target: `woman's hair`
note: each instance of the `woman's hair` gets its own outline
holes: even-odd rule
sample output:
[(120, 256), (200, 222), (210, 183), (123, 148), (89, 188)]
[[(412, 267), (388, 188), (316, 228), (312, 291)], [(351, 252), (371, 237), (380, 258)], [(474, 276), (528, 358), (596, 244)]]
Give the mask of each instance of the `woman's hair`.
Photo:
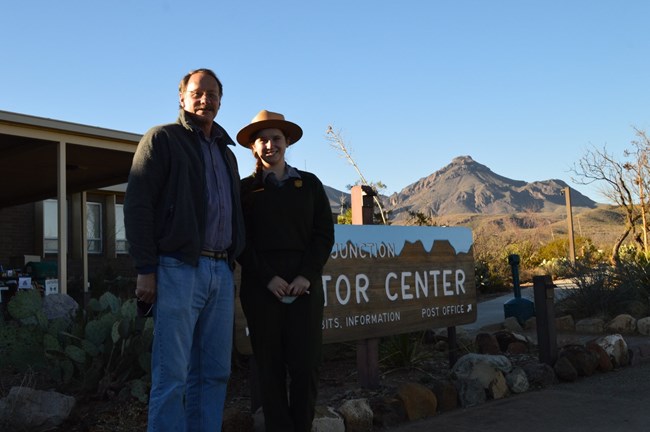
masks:
[(253, 154), (254, 156), (256, 161), (254, 173), (255, 180), (260, 183), (264, 182), (263, 181), (263, 164), (261, 159), (253, 150)]

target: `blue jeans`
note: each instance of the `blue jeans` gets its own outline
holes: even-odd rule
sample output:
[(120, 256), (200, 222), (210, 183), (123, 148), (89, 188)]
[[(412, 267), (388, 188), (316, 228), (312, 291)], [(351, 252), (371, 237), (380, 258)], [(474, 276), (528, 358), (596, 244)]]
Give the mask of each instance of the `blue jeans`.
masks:
[(175, 432), (220, 431), (227, 385), (231, 370), (231, 358), (234, 306), (234, 285), (232, 272), (227, 261), (201, 257), (198, 267), (193, 267), (171, 257), (161, 256), (159, 260), (157, 276), (157, 297), (153, 307), (154, 327), (154, 336), (152, 352), (152, 387), (149, 401), (148, 432), (171, 431)]

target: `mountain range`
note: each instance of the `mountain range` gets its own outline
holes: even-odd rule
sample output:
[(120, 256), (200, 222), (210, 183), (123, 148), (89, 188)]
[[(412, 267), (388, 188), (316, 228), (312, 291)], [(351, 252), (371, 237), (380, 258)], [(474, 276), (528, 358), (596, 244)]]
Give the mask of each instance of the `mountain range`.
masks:
[[(392, 223), (408, 220), (410, 212), (423, 214), (428, 217), (435, 217), (443, 215), (472, 214), (494, 215), (526, 212), (541, 213), (563, 211), (567, 207), (564, 192), (568, 186), (564, 181), (557, 179), (538, 181), (530, 183), (512, 179), (496, 174), (486, 166), (475, 161), (469, 156), (460, 156), (455, 158), (445, 167), (407, 186), (399, 192), (381, 197), (387, 209), (391, 211), (390, 219)], [(571, 205), (575, 210), (597, 208), (597, 203), (574, 189), (570, 188)], [(339, 213), (342, 200), (349, 206), (349, 194), (325, 186), (334, 213)]]

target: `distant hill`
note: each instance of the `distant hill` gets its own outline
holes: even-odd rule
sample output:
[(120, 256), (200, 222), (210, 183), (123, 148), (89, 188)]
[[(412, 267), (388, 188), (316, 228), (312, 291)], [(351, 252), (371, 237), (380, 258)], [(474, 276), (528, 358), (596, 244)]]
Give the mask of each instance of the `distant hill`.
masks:
[[(564, 181), (555, 179), (529, 183), (500, 176), (468, 156), (460, 156), (453, 159), (449, 165), (407, 186), (398, 193), (381, 197), (390, 213), (390, 223), (397, 225), (405, 224), (409, 219), (409, 211), (418, 212), (430, 217), (437, 224), (453, 226), (461, 225), (471, 227), (475, 233), (499, 233), (516, 231), (518, 239), (533, 238), (537, 242), (567, 235), (566, 201), (562, 191), (568, 186)], [(570, 189), (575, 235), (589, 238), (599, 245), (611, 245), (621, 232), (621, 227), (624, 223), (624, 217), (620, 210), (608, 205), (598, 204), (574, 189)], [(333, 212), (339, 214), (342, 199), (346, 208), (350, 205), (350, 194), (325, 186)]]
[[(461, 156), (453, 159), (450, 164), (428, 176), (406, 187), (401, 191), (386, 198), (388, 208), (392, 209), (391, 220), (398, 221), (407, 219), (409, 211), (416, 212), (433, 217), (444, 215), (469, 214), (493, 215), (526, 212), (532, 213), (563, 211), (566, 205), (563, 191), (568, 185), (562, 180), (554, 179), (529, 183), (510, 179), (497, 174), (484, 165), (475, 161), (469, 156)], [(572, 208), (592, 209), (598, 207), (597, 203), (574, 189), (570, 189)]]

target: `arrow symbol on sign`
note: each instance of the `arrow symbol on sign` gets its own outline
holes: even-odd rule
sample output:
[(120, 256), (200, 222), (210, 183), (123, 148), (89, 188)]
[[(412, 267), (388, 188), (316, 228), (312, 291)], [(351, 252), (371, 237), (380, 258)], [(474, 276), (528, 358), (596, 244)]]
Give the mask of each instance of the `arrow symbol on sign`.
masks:
[(472, 304), (469, 304), (467, 310), (469, 312), (473, 311), (472, 310)]

